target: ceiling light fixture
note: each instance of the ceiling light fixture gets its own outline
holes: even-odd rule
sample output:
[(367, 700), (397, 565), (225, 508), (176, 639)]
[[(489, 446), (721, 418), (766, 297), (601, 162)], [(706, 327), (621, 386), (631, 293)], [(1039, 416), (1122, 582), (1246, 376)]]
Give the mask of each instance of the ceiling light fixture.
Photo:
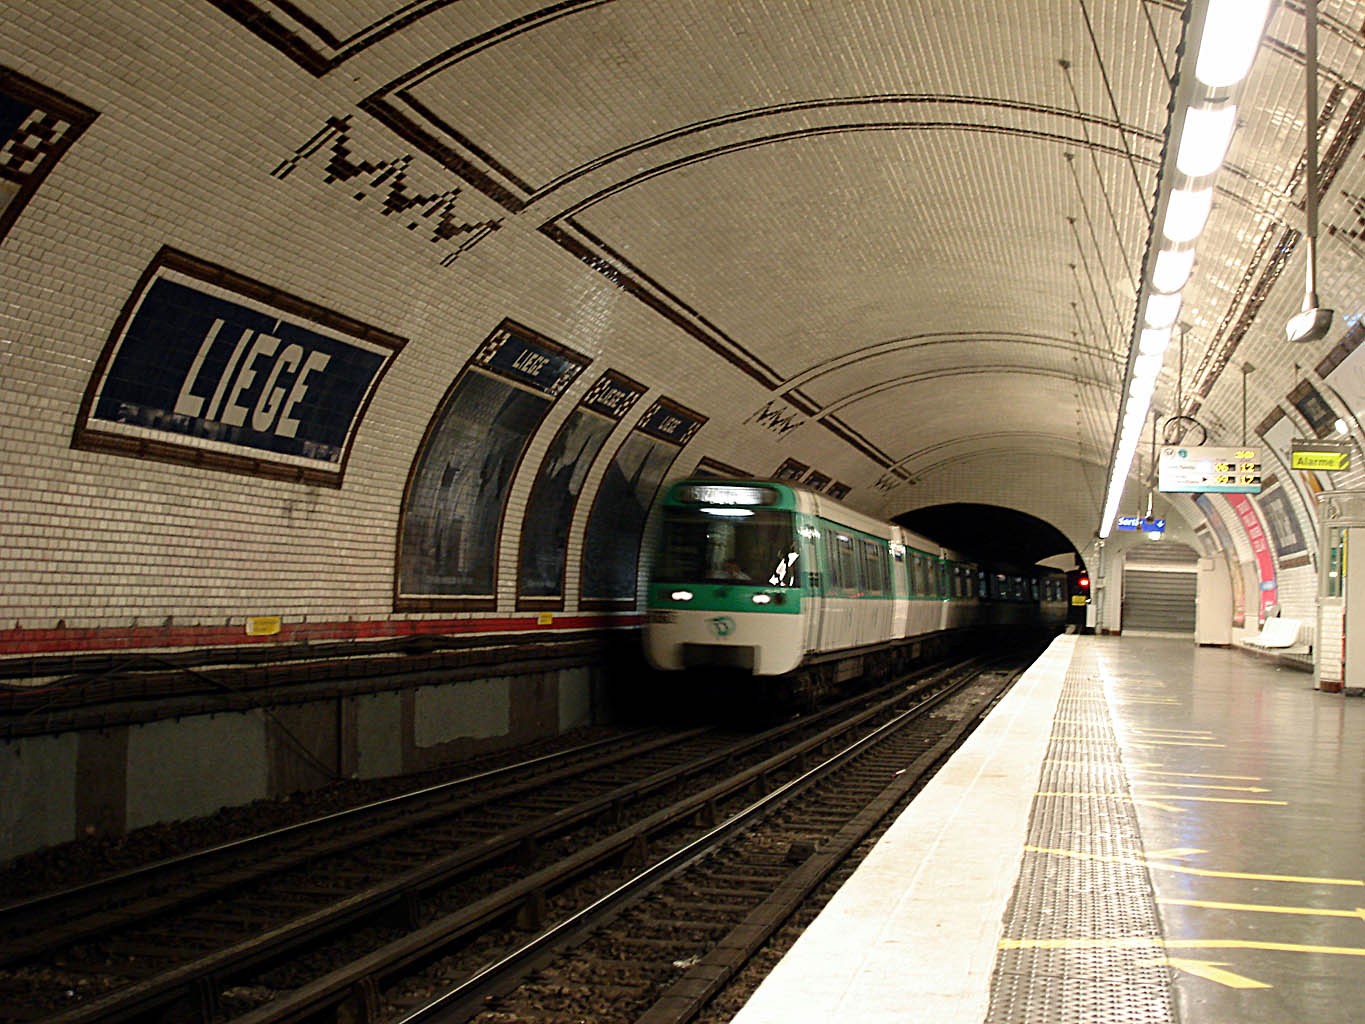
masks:
[(1197, 178), (1214, 173), (1221, 167), (1236, 124), (1237, 106), (1231, 103), (1193, 108), (1188, 111), (1176, 163), (1177, 169), (1188, 177)]
[(1168, 293), (1181, 290), (1190, 277), (1193, 267), (1195, 252), (1193, 248), (1179, 250), (1166, 248), (1158, 252), (1151, 276), (1152, 288), (1158, 292)]
[(1195, 76), (1203, 86), (1215, 89), (1235, 85), (1247, 75), (1257, 53), (1269, 6), (1269, 0), (1209, 0), (1195, 67)]
[(1181, 303), (1181, 296), (1179, 292), (1164, 294), (1154, 292), (1147, 297), (1144, 321), (1145, 327), (1169, 330), (1176, 321)]
[(1176, 189), (1170, 193), (1163, 228), (1164, 237), (1172, 242), (1181, 243), (1193, 241), (1202, 231), (1211, 208), (1213, 188), (1209, 187), (1197, 190), (1188, 188)]

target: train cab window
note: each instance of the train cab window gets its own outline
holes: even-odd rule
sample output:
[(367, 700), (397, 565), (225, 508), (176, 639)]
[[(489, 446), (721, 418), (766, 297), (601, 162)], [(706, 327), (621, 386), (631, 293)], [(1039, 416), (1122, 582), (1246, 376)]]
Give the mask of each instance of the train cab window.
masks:
[(764, 509), (744, 510), (750, 515), (716, 514), (712, 510), (670, 508), (665, 513), (655, 577), (659, 582), (739, 581), (768, 586), (795, 587), (800, 585), (797, 548), (790, 512)]

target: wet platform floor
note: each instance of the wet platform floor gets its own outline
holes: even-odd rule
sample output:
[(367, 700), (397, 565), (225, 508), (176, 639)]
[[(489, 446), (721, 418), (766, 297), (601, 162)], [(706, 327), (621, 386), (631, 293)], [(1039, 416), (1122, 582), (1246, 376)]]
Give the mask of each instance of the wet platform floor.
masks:
[(906, 812), (739, 1014), (737, 1024), (826, 1020), (1012, 1022), (1357, 1022), (1365, 1012), (1365, 700), (1315, 691), (1310, 675), (1179, 637), (1061, 637)]

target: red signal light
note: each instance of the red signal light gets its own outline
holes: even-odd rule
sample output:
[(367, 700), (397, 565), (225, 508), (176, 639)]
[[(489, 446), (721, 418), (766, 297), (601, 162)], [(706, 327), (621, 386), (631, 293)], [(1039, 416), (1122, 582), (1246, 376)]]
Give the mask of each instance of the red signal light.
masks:
[(1089, 578), (1085, 576), (1078, 577), (1077, 584), (1080, 589), (1088, 589), (1090, 586), (1090, 582)]

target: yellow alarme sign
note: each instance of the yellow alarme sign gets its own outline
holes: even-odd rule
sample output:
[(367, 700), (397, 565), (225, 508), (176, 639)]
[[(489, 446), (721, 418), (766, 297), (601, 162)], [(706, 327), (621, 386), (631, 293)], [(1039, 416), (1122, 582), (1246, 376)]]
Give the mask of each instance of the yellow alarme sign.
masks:
[(1349, 467), (1349, 452), (1296, 450), (1291, 452), (1291, 468), (1295, 470), (1319, 470), (1326, 471), (1343, 470)]

